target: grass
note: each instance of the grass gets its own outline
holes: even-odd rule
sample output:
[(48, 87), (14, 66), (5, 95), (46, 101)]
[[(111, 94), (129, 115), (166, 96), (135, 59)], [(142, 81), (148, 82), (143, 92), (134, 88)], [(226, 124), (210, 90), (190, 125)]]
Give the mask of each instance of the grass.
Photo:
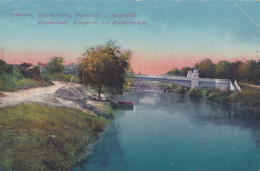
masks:
[(80, 80), (78, 76), (76, 75), (67, 74), (61, 73), (47, 73), (42, 76), (46, 77), (48, 80), (53, 81), (63, 81), (67, 82), (80, 83)]
[(81, 111), (75, 109), (49, 106), (38, 103), (24, 103), (19, 105), (2, 108), (0, 108), (0, 170), (67, 170), (81, 158), (87, 146), (97, 140), (100, 133), (104, 130), (109, 121), (102, 117), (90, 115)]

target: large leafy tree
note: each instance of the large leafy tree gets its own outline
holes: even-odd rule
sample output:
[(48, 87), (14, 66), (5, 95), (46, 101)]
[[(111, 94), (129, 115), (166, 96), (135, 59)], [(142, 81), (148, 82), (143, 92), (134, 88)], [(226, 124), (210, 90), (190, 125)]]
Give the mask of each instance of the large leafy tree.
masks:
[(105, 87), (111, 89), (121, 90), (125, 82), (125, 78), (126, 72), (129, 67), (129, 61), (131, 57), (131, 51), (128, 50), (126, 51), (121, 50), (118, 46), (115, 45), (115, 42), (110, 40), (104, 45), (88, 48), (80, 60), (78, 68), (79, 72), (79, 76), (83, 84), (88, 85), (94, 86), (98, 88), (98, 95), (100, 99), (101, 88)]
[(203, 61), (199, 63), (198, 68), (200, 77), (205, 78), (214, 78), (215, 76), (215, 70), (216, 66), (210, 59), (207, 59), (203, 60)]
[(47, 70), (50, 72), (57, 73), (62, 72), (64, 71), (64, 67), (63, 62), (64, 64), (64, 58), (55, 56), (56, 57), (52, 57), (49, 61), (47, 66)]
[(232, 62), (230, 68), (230, 72), (231, 72), (230, 74), (230, 78), (233, 80), (241, 80), (241, 78), (239, 74), (239, 69), (242, 64), (244, 64), (240, 61), (235, 61), (237, 62)]
[(231, 63), (230, 63), (227, 61), (220, 61), (216, 66), (216, 72), (215, 70), (216, 78), (222, 78), (227, 79), (231, 78)]
[(242, 80), (248, 83), (258, 83), (259, 79), (260, 70), (259, 67), (259, 62), (258, 62), (254, 60), (250, 60), (245, 62), (239, 66), (239, 74), (241, 78), (241, 80)]

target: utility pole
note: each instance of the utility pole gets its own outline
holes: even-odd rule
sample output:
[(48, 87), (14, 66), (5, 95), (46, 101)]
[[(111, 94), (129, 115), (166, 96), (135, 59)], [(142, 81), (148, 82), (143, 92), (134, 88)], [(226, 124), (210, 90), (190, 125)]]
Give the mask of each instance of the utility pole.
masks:
[(3, 47), (2, 50), (2, 60), (4, 60), (3, 53)]

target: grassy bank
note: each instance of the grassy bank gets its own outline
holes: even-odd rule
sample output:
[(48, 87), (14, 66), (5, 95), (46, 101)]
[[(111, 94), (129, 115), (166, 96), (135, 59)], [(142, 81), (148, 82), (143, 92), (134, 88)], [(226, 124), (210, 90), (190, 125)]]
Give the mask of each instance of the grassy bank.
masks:
[(0, 113), (0, 170), (66, 170), (81, 158), (87, 145), (98, 139), (98, 135), (104, 130), (109, 121), (102, 117), (90, 115), (81, 111), (75, 109), (49, 106), (38, 103), (27, 103), (16, 106), (1, 108)]
[(260, 89), (243, 85), (241, 86), (242, 90), (242, 92), (224, 92), (215, 90), (207, 89), (201, 89), (197, 88), (191, 89), (178, 85), (168, 83), (166, 84), (162, 84), (161, 86), (164, 91), (166, 91), (185, 94), (193, 98), (202, 98), (219, 103), (231, 103), (247, 107), (255, 107), (260, 108)]
[(10, 74), (5, 73), (0, 75), (0, 91), (15, 91), (21, 89), (27, 89), (35, 87), (44, 86), (44, 84), (35, 80), (27, 78), (26, 78), (18, 71), (19, 70), (14, 68)]

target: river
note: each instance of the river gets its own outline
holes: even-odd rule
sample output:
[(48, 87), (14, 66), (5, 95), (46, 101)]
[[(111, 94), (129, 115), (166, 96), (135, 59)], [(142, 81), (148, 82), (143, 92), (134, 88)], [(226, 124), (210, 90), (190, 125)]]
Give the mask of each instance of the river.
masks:
[(134, 101), (135, 105), (133, 110), (120, 110), (116, 112), (116, 116), (108, 129), (102, 136), (102, 140), (93, 147), (93, 153), (87, 157), (84, 161), (73, 168), (74, 171), (83, 170), (143, 170), (234, 170), (238, 171), (253, 170), (259, 170), (260, 162), (260, 118), (256, 111), (246, 110), (242, 108), (219, 105), (204, 100), (192, 99), (179, 94), (160, 92), (162, 91), (137, 91), (133, 92), (127, 92), (118, 99), (125, 100)]

